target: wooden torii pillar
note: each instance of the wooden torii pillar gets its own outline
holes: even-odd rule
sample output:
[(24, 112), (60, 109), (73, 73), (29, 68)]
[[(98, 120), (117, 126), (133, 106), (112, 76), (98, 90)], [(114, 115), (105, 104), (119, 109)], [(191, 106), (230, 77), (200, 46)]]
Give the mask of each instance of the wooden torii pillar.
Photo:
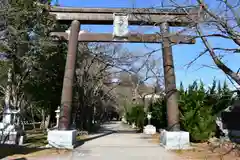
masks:
[[(51, 32), (52, 36), (57, 36), (64, 40), (68, 40), (68, 53), (67, 57), (62, 91), (60, 119), (59, 124), (59, 130), (68, 130), (70, 126), (71, 118), (73, 80), (75, 69), (75, 65), (78, 42), (127, 42), (125, 41), (117, 41), (112, 39), (112, 34), (104, 33), (85, 33), (79, 34), (80, 24), (105, 24), (103, 25), (113, 24), (113, 13), (128, 13), (129, 17), (127, 22), (131, 25), (151, 25), (160, 24), (160, 34), (129, 34), (127, 43), (162, 43), (162, 50), (164, 73), (165, 87), (167, 102), (167, 109), (168, 129), (171, 131), (180, 131), (179, 120), (179, 112), (177, 100), (177, 93), (175, 75), (172, 51), (172, 44), (194, 44), (195, 42), (194, 38), (190, 36), (178, 35), (173, 35), (169, 33), (169, 26), (184, 26), (190, 24), (189, 18), (194, 19), (199, 18), (195, 8), (184, 10), (162, 9), (158, 10), (148, 9), (140, 9), (98, 8), (78, 8), (58, 7), (50, 8), (50, 13), (56, 16), (57, 21), (66, 24), (71, 24), (71, 29), (70, 34), (62, 32)], [(189, 17), (189, 13), (191, 13), (191, 17)]]

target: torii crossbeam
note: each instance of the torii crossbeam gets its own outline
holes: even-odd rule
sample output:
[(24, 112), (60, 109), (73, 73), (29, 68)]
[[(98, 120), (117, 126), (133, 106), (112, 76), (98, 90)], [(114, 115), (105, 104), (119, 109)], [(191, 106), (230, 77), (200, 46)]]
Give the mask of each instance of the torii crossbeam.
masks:
[[(78, 41), (81, 42), (116, 42), (120, 43), (124, 42), (129, 43), (162, 43), (162, 35), (155, 33), (157, 34), (129, 34), (127, 38), (127, 41), (123, 41), (118, 39), (114, 39), (111, 33), (80, 33), (78, 37)], [(195, 42), (195, 40), (193, 36), (177, 35), (172, 35), (174, 34), (166, 36), (169, 40), (171, 44), (194, 44)], [(55, 36), (59, 38), (59, 40), (63, 40), (68, 41), (69, 39), (69, 35), (68, 33), (60, 32), (53, 32), (52, 31), (51, 36)]]

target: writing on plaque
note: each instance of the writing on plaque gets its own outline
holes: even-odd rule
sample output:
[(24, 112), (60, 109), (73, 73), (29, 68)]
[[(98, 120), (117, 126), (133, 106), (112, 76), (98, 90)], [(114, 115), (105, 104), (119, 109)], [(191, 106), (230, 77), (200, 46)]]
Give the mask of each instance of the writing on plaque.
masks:
[(123, 39), (121, 40), (127, 39), (129, 31), (128, 30), (128, 14), (122, 13), (114, 13), (113, 16), (114, 21), (113, 24), (113, 38), (116, 39), (120, 39), (118, 40)]

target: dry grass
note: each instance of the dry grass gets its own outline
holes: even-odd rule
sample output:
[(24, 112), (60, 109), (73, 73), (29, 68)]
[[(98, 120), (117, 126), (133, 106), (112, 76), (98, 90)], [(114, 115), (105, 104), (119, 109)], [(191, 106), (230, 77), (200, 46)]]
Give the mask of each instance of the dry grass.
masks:
[(88, 135), (80, 135), (82, 136), (77, 136), (76, 139), (78, 141), (83, 140), (89, 138)]
[(27, 131), (26, 134), (27, 134), (27, 138), (25, 144), (28, 148), (35, 148), (47, 145), (48, 141), (47, 143), (47, 133), (42, 131), (43, 130), (30, 130), (32, 131)]
[(172, 152), (174, 152), (182, 158), (188, 160), (240, 160), (240, 158), (236, 151), (235, 149), (235, 151), (230, 148), (228, 149), (220, 147), (216, 148), (214, 148), (208, 144), (206, 143), (200, 143), (196, 144), (192, 144), (192, 147), (194, 147), (190, 150), (177, 150)]
[[(215, 147), (214, 147), (206, 143), (193, 143), (192, 145), (192, 149), (188, 150), (176, 150), (172, 151), (182, 159), (187, 160), (240, 160), (240, 150), (238, 149), (233, 149), (233, 144), (229, 143), (226, 143), (220, 147), (221, 146)], [(160, 142), (160, 134), (156, 134), (152, 136), (151, 142), (157, 144), (161, 143)]]
[[(0, 159), (6, 157), (10, 159), (25, 158), (36, 157), (40, 157), (44, 155), (52, 156), (57, 155), (61, 155), (66, 154), (70, 152), (69, 150), (57, 149), (52, 149), (54, 148), (47, 149), (39, 148), (39, 147), (47, 145), (47, 134), (43, 132), (40, 130), (30, 130), (32, 131), (28, 131), (27, 134), (26, 146), (16, 146), (4, 145), (0, 145)], [(78, 135), (77, 140), (82, 140), (87, 138), (87, 136), (79, 136)]]
[(36, 158), (39, 157), (46, 156), (46, 155), (50, 157), (56, 155), (63, 155), (71, 152), (69, 150), (65, 150), (51, 149), (41, 149), (43, 150), (39, 150), (28, 153), (19, 153), (19, 150), (16, 151), (16, 153), (8, 156), (5, 156), (10, 159), (27, 158), (25, 159), (30, 158), (34, 158), (32, 157)]
[(160, 134), (157, 133), (157, 134), (152, 135), (152, 137), (151, 142), (156, 144), (160, 144)]

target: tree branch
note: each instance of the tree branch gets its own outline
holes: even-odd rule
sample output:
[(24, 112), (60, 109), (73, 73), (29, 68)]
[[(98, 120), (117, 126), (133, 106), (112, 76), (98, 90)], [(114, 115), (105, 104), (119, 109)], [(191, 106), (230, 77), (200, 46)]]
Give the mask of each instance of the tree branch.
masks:
[[(205, 37), (201, 37), (202, 40), (206, 48), (213, 60), (217, 67), (221, 69), (224, 73), (231, 77), (236, 83), (240, 85), (240, 77), (228, 67), (217, 57), (213, 49), (208, 41)], [(196, 28), (199, 35), (201, 36), (203, 35), (200, 27), (198, 25)]]

